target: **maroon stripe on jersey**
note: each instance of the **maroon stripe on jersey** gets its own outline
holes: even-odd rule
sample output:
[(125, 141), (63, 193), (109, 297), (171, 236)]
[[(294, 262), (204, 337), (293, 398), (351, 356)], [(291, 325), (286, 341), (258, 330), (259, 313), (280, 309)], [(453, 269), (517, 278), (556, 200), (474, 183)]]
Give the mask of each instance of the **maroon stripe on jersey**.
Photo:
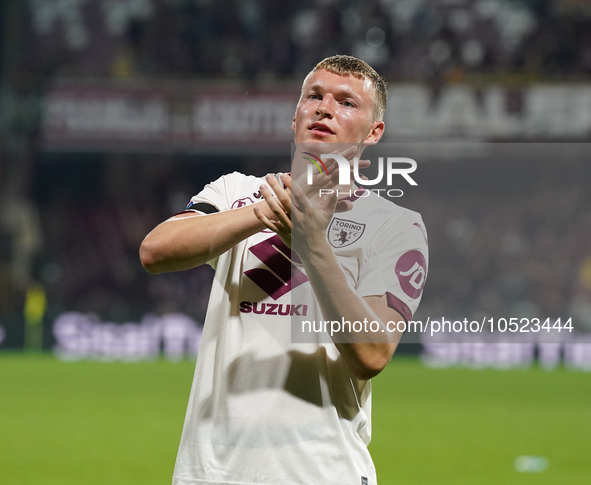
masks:
[(340, 200), (347, 200), (353, 202), (359, 198), (366, 190), (363, 186), (359, 186), (356, 190), (352, 192), (352, 195)]
[(399, 312), (400, 314), (407, 322), (412, 319), (412, 313), (408, 306), (402, 301), (390, 292), (386, 292), (388, 306), (393, 309)]

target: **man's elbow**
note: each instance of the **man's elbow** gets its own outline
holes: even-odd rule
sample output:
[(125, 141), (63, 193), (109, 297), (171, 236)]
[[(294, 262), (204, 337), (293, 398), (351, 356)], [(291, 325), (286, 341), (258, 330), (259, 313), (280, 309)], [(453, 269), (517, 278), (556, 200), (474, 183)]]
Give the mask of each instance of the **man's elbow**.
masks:
[(156, 274), (161, 272), (159, 265), (160, 259), (158, 255), (158, 247), (146, 237), (140, 246), (139, 253), (140, 260), (142, 265), (148, 272), (152, 274)]
[(350, 366), (353, 373), (357, 379), (364, 381), (369, 380), (381, 373), (386, 367), (390, 361), (397, 346), (394, 344), (390, 344), (376, 351), (363, 355), (358, 355), (355, 364)]
[(358, 380), (365, 381), (369, 380), (377, 376), (385, 368), (387, 364), (381, 366), (370, 366), (364, 365), (352, 371)]
[(362, 381), (366, 381), (371, 379), (375, 377), (384, 370), (388, 363), (390, 359), (385, 357), (381, 358), (375, 358), (370, 361), (365, 362), (361, 362), (352, 370), (356, 378)]

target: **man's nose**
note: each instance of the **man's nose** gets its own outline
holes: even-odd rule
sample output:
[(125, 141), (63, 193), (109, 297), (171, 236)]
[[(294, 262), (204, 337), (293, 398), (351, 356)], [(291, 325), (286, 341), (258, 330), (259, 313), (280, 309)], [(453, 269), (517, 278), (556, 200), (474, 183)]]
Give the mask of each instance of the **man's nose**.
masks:
[(332, 118), (333, 114), (333, 100), (331, 100), (329, 96), (325, 96), (318, 105), (316, 110), (318, 114), (319, 114), (323, 117), (325, 117)]

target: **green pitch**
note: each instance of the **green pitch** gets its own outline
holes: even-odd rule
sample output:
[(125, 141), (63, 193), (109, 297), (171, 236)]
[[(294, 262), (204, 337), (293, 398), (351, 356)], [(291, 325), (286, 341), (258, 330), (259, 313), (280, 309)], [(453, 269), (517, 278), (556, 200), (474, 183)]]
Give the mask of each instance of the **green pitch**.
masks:
[[(422, 367), (417, 360), (395, 357), (391, 365), (374, 380), (373, 437), (371, 448), (381, 485), (438, 485), (591, 484), (591, 375), (563, 370), (548, 373), (537, 369), (525, 371), (477, 371), (462, 369), (433, 370)], [(47, 356), (24, 356), (16, 354), (0, 354), (0, 483), (10, 485), (169, 485), (184, 417), (194, 366), (189, 362), (173, 364), (162, 361), (137, 364), (82, 362), (65, 364)], [(519, 473), (514, 468), (515, 458), (524, 455), (545, 457), (549, 467), (540, 473)]]

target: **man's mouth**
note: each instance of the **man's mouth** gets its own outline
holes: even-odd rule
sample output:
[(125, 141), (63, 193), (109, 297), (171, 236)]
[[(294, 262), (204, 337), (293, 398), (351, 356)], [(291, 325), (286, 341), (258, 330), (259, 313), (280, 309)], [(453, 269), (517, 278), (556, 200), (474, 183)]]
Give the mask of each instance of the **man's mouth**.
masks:
[(326, 125), (322, 123), (317, 122), (310, 124), (309, 130), (313, 132), (315, 134), (322, 136), (327, 136), (334, 135), (334, 132)]

